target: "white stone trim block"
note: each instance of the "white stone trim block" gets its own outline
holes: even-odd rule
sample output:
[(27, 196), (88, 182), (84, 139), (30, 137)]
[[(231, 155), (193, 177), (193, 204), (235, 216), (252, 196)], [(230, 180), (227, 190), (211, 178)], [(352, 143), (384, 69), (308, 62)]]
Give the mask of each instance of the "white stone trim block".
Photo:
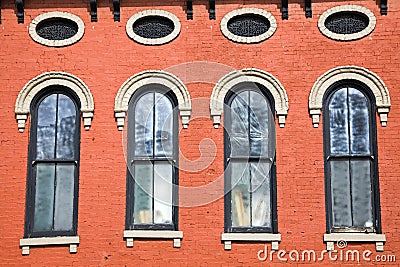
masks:
[(29, 114), (32, 100), (40, 91), (50, 86), (64, 86), (74, 91), (80, 100), (81, 108), (81, 113), (83, 120), (85, 129), (89, 131), (94, 113), (94, 102), (92, 94), (86, 84), (79, 78), (71, 74), (63, 72), (48, 72), (38, 75), (27, 83), (20, 92), (17, 98), (15, 106), (15, 113), (19, 131), (23, 132), (25, 128), (25, 124)]
[[(243, 8), (237, 9), (232, 11), (228, 13), (222, 18), (220, 26), (221, 31), (226, 38), (235, 42), (244, 43), (258, 43), (263, 41), (271, 37), (275, 32), (277, 28), (277, 23), (275, 17), (270, 13), (262, 9), (256, 8)], [(245, 15), (250, 14), (258, 15), (263, 17), (269, 21), (270, 25), (269, 29), (264, 33), (260, 35), (251, 37), (247, 37), (239, 36), (234, 34), (228, 30), (228, 22), (233, 18), (237, 16)]]
[[(128, 21), (126, 25), (126, 31), (128, 36), (132, 39), (138, 43), (146, 45), (161, 45), (170, 42), (176, 38), (179, 34), (181, 29), (181, 25), (179, 19), (173, 14), (169, 12), (162, 10), (144, 10), (132, 16)], [(153, 39), (149, 38), (145, 38), (138, 35), (133, 31), (133, 26), (136, 21), (143, 18), (149, 16), (157, 16), (166, 18), (173, 22), (174, 26), (174, 31), (165, 37)]]
[(22, 249), (22, 255), (29, 255), (31, 246), (38, 246), (65, 245), (69, 245), (70, 247), (70, 253), (76, 253), (77, 251), (77, 245), (80, 243), (79, 236), (60, 236), (56, 237), (52, 237), (30, 238), (26, 238), (20, 239), (20, 246)]
[[(73, 14), (65, 12), (53, 11), (55, 12), (48, 12), (40, 15), (33, 19), (29, 27), (29, 33), (32, 39), (36, 42), (43, 45), (51, 47), (61, 47), (71, 45), (79, 41), (83, 37), (85, 28), (84, 23), (79, 17)], [(43, 38), (37, 34), (36, 28), (38, 24), (48, 19), (54, 19), (59, 18), (66, 19), (72, 21), (77, 25), (78, 29), (77, 33), (73, 36), (67, 39), (63, 40), (51, 40)]]
[(178, 248), (182, 247), (181, 246), (181, 240), (183, 237), (183, 232), (181, 231), (158, 230), (157, 230), (126, 230), (123, 232), (123, 236), (126, 240), (126, 246), (129, 247), (133, 247), (134, 243), (134, 239), (173, 239), (173, 247)]
[(222, 233), (221, 235), (221, 239), (224, 243), (224, 249), (227, 250), (231, 250), (232, 242), (232, 241), (236, 241), (261, 242), (271, 242), (272, 244), (272, 250), (277, 250), (279, 249), (279, 245), (278, 245), (281, 240), (281, 234), (261, 233)]
[(328, 71), (318, 78), (314, 84), (310, 93), (309, 100), (309, 112), (312, 117), (312, 121), (315, 128), (318, 127), (320, 120), (320, 115), (322, 114), (323, 100), (326, 91), (335, 83), (342, 80), (355, 80), (360, 82), (367, 86), (371, 90), (375, 97), (377, 111), (380, 117), (381, 124), (384, 128), (387, 124), (389, 110), (391, 105), (389, 92), (386, 86), (379, 76), (369, 70), (368, 69), (356, 66), (341, 66)]
[[(343, 248), (347, 245), (347, 242), (375, 242), (376, 244), (376, 251), (380, 252), (384, 251), (384, 244), (386, 241), (386, 237), (384, 234), (362, 233), (333, 233), (329, 234), (324, 234), (324, 240), (327, 244), (327, 250), (329, 251), (333, 251), (334, 249), (335, 243), (340, 244), (342, 244)], [(343, 241), (345, 242), (343, 246)]]
[(238, 71), (232, 71), (220, 79), (215, 86), (212, 93), (210, 101), (210, 110), (214, 125), (215, 128), (218, 128), (222, 116), (225, 97), (229, 90), (240, 83), (249, 82), (259, 83), (269, 90), (274, 99), (276, 113), (280, 127), (284, 127), (289, 108), (288, 97), (286, 91), (280, 82), (273, 75), (261, 70), (253, 68), (248, 68)]
[[(337, 6), (329, 9), (323, 13), (320, 17), (318, 21), (318, 27), (321, 33), (327, 37), (334, 40), (343, 41), (348, 41), (357, 40), (362, 38), (368, 35), (375, 29), (376, 23), (376, 18), (372, 12), (368, 9), (364, 7), (356, 5), (340, 5), (342, 6)], [(328, 17), (336, 13), (340, 13), (341, 12), (356, 12), (361, 13), (368, 17), (369, 23), (367, 27), (363, 30), (357, 33), (349, 34), (339, 34), (332, 32), (325, 27), (325, 22)]]
[(132, 76), (126, 81), (124, 83), (119, 90), (115, 99), (114, 114), (117, 124), (118, 130), (122, 131), (124, 127), (126, 114), (127, 114), (130, 99), (135, 92), (142, 87), (147, 85), (156, 84), (164, 86), (171, 90), (175, 95), (178, 101), (178, 106), (183, 128), (187, 128), (188, 126), (192, 108), (191, 105), (190, 95), (186, 87), (180, 79), (174, 75), (164, 71), (151, 70), (147, 71), (141, 72)]

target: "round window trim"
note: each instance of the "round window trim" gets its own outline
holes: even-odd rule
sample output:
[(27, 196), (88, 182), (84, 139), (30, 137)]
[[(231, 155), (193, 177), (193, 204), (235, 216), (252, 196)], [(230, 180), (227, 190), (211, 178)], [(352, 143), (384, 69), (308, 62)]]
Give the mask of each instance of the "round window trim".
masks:
[[(179, 19), (173, 14), (169, 12), (162, 10), (147, 10), (134, 14), (128, 21), (126, 25), (126, 31), (128, 36), (132, 39), (138, 43), (146, 45), (160, 45), (168, 43), (175, 39), (179, 34), (181, 29), (181, 25)], [(174, 26), (174, 30), (171, 33), (164, 37), (160, 38), (145, 38), (134, 33), (133, 28), (134, 23), (139, 19), (143, 19), (147, 17), (157, 17), (157, 16), (165, 18), (171, 20)]]
[[(270, 13), (262, 9), (256, 8), (243, 8), (241, 9), (237, 9), (232, 11), (228, 13), (222, 18), (220, 26), (221, 27), (221, 31), (226, 38), (235, 42), (242, 43), (258, 43), (263, 41), (271, 37), (275, 32), (277, 28), (277, 23), (275, 17)], [(257, 36), (247, 37), (236, 35), (229, 31), (228, 27), (228, 23), (232, 18), (243, 15), (257, 15), (262, 17), (269, 21), (270, 27), (266, 32), (262, 34)]]
[[(327, 10), (320, 17), (318, 23), (318, 27), (321, 33), (327, 37), (334, 40), (341, 41), (348, 41), (357, 40), (362, 38), (368, 35), (375, 29), (376, 23), (376, 18), (374, 14), (368, 9), (364, 7), (356, 5), (343, 5), (341, 6), (337, 6)], [(366, 28), (359, 32), (351, 34), (341, 34), (335, 33), (331, 31), (325, 27), (325, 21), (332, 15), (336, 13), (341, 13), (343, 12), (351, 12), (360, 13), (368, 18), (369, 22)]]
[[(51, 47), (61, 47), (71, 45), (79, 41), (83, 37), (84, 33), (84, 29), (85, 27), (83, 21), (77, 16), (71, 13), (55, 11), (56, 12), (48, 12), (40, 15), (35, 18), (30, 24), (29, 29), (29, 33), (32, 39), (36, 42), (43, 45)], [(69, 38), (62, 40), (52, 40), (46, 39), (42, 37), (37, 34), (36, 27), (42, 22), (50, 19), (64, 19), (72, 21), (76, 24), (78, 29), (76, 34)]]

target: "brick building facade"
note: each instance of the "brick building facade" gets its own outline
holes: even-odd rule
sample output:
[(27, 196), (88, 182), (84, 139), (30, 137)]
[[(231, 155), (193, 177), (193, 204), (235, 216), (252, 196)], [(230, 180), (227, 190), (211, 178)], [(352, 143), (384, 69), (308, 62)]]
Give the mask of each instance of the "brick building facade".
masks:
[[(400, 1), (389, 1), (386, 15), (385, 1), (365, 0), (298, 0), (286, 1), (158, 1), (30, 1), (1, 1), (0, 47), (1, 133), (0, 193), (1, 197), (0, 234), (0, 265), (31, 266), (103, 266), (166, 265), (199, 266), (288, 264), (310, 266), (357, 265), (351, 254), (358, 251), (361, 265), (397, 265), (394, 257), (400, 258), (400, 210), (397, 204), (400, 193), (398, 177), (400, 111), (398, 86), (400, 82)], [(268, 151), (245, 162), (268, 160), (262, 184), (268, 183), (261, 197), (265, 220), (258, 225), (257, 191), (249, 194), (251, 204), (226, 181), (234, 180), (228, 163), (241, 159), (228, 155), (233, 151), (230, 134), (234, 136), (234, 98), (247, 90), (258, 95), (250, 101), (264, 100), (260, 114), (269, 113), (266, 134), (257, 128), (264, 140), (269, 140)], [(164, 162), (171, 162), (172, 176), (168, 177), (174, 186), (166, 186), (168, 202), (162, 204), (150, 197), (150, 212), (138, 212), (138, 188), (130, 181), (141, 175), (130, 169), (133, 164), (138, 171), (137, 154), (129, 152), (139, 147), (140, 129), (134, 127), (139, 119), (138, 104), (147, 92), (153, 92), (155, 100), (167, 94), (173, 116), (170, 129), (158, 134), (154, 120), (150, 144), (152, 151), (150, 170), (156, 173)], [(38, 108), (47, 96), (57, 96), (57, 110), (62, 108), (64, 94), (71, 99), (80, 118), (69, 125), (73, 156), (40, 157), (37, 152), (48, 144), (48, 131), (39, 129), (42, 114), (51, 114)], [(38, 226), (45, 213), (39, 194), (41, 176), (39, 169), (50, 164), (73, 168), (69, 194), (54, 180), (62, 174), (53, 174), (51, 227), (47, 229)], [(336, 92), (347, 90), (347, 138), (353, 152), (335, 154), (333, 106)], [(56, 20), (73, 21), (74, 36), (55, 41), (39, 33), (44, 21)], [(352, 124), (352, 103), (355, 89), (365, 100), (366, 120)], [(171, 142), (171, 155), (156, 156), (157, 137)], [(151, 30), (152, 19), (162, 17), (157, 23), (172, 30)], [(58, 191), (70, 195), (70, 201), (59, 204)], [(137, 27), (146, 17), (150, 19), (143, 35)], [(71, 123), (62, 113), (54, 113), (57, 121)], [(340, 182), (350, 185), (349, 193), (340, 193)], [(347, 167), (335, 169), (336, 157), (341, 158), (336, 162), (348, 162)], [(349, 33), (339, 27), (362, 27)], [(363, 138), (367, 141), (356, 149), (352, 145)], [(352, 133), (367, 125), (361, 137)], [(357, 175), (371, 181), (361, 186)], [(58, 124), (53, 142), (58, 143), (57, 131), (63, 134)], [(153, 174), (152, 194), (158, 188)], [(250, 118), (246, 129), (254, 127)], [(163, 113), (155, 109), (152, 116)], [(327, 20), (338, 26), (329, 27)], [(40, 133), (47, 137), (40, 142)], [(239, 140), (239, 147), (247, 145)], [(365, 148), (367, 153), (356, 152)]]

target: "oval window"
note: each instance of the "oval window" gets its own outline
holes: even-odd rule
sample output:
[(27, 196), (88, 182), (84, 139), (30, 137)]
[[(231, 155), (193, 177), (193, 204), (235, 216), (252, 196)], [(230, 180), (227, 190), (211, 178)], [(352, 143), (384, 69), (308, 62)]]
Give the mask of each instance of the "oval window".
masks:
[(224, 36), (229, 39), (236, 42), (245, 43), (257, 43), (263, 41), (267, 39), (273, 35), (277, 27), (276, 19), (268, 12), (264, 10), (256, 8), (244, 8), (232, 11), (225, 15), (221, 21), (221, 30)]
[(159, 45), (167, 43), (173, 40), (179, 35), (180, 31), (180, 23), (177, 17), (171, 13), (165, 11), (159, 10), (147, 10), (138, 13), (131, 17), (128, 21), (126, 26), (126, 30), (129, 37), (135, 41), (141, 44), (150, 45)]
[(360, 6), (350, 5), (346, 6), (340, 6), (332, 8), (327, 11), (320, 17), (318, 25), (321, 32), (326, 36), (330, 38), (335, 40), (346, 41), (359, 39), (364, 37), (373, 31), (375, 27), (376, 23), (376, 19), (372, 12), (365, 8)]
[(77, 42), (81, 39), (84, 33), (84, 24), (82, 20), (78, 17), (72, 14), (63, 12), (49, 12), (44, 14), (40, 15), (33, 20), (30, 25), (29, 30), (30, 35), (34, 41), (47, 46), (52, 46), (56, 47), (67, 46)]
[(71, 38), (78, 33), (78, 25), (73, 21), (63, 18), (51, 18), (41, 21), (36, 27), (36, 33), (41, 37), (48, 40), (65, 40)]

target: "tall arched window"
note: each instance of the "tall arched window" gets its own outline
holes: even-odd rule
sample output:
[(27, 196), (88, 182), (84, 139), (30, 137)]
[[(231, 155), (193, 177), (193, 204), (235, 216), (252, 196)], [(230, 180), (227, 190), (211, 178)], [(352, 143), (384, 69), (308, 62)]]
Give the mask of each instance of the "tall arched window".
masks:
[(273, 99), (266, 88), (259, 84), (253, 83), (240, 83), (229, 91), (225, 98), (224, 118), (225, 138), (225, 232), (266, 232), (277, 233), (275, 163), (275, 135), (274, 108)]
[(62, 236), (77, 235), (78, 183), (80, 135), (80, 119), (79, 115), (80, 105), (76, 95), (66, 88), (58, 86), (53, 86), (44, 90), (33, 99), (31, 106), (31, 112), (32, 116), (30, 137), (28, 171), (28, 183), (26, 213), (25, 237)]
[(173, 93), (162, 86), (156, 85), (148, 85), (136, 92), (130, 100), (128, 114), (128, 141), (127, 201), (126, 228), (130, 230), (139, 229), (177, 230), (177, 220), (178, 216), (177, 201), (178, 197), (177, 193), (178, 173), (177, 167), (178, 153), (177, 139), (178, 125), (177, 101)]
[(325, 158), (326, 194), (327, 218), (327, 232), (369, 232), (380, 233), (379, 196), (377, 160), (375, 105), (375, 100), (369, 89), (360, 84), (349, 81), (345, 81), (332, 86), (327, 92), (324, 99), (324, 136)]

